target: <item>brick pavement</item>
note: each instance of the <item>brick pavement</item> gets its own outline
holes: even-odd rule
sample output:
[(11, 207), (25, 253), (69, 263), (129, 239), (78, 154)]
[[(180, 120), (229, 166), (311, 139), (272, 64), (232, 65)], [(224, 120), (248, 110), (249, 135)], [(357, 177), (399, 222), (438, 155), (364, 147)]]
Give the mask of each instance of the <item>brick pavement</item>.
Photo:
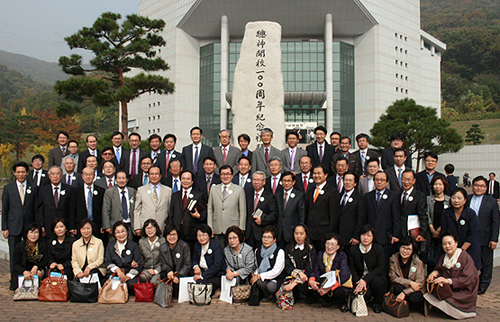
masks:
[[(127, 304), (121, 305), (84, 304), (79, 303), (17, 302), (12, 301), (12, 292), (8, 290), (8, 262), (0, 259), (0, 321), (15, 321), (31, 319), (33, 321), (120, 321), (213, 321), (226, 321), (230, 322), (243, 321), (298, 321), (302, 322), (315, 321), (399, 321), (386, 313), (375, 314), (369, 309), (369, 316), (364, 318), (356, 318), (350, 313), (341, 313), (335, 304), (329, 308), (322, 308), (319, 304), (309, 305), (298, 302), (291, 311), (281, 311), (274, 304), (264, 303), (257, 307), (250, 307), (245, 304), (234, 306), (214, 299), (212, 305), (199, 307), (183, 303), (179, 304), (175, 303), (173, 308), (164, 309), (152, 303), (136, 303), (132, 297)], [(500, 284), (498, 284), (500, 273), (500, 267), (494, 268), (494, 280), (487, 294), (478, 297), (477, 321), (498, 322), (500, 307)], [(413, 312), (403, 321), (434, 321), (453, 320), (436, 310), (432, 310), (430, 318), (426, 319), (419, 312)]]

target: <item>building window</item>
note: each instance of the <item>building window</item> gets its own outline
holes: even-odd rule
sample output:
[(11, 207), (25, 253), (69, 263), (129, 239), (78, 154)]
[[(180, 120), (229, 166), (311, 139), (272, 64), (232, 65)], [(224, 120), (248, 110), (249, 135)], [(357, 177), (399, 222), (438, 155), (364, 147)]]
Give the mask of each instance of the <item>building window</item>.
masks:
[(398, 35), (397, 31), (395, 34), (395, 37), (399, 36)]
[(405, 67), (407, 68), (408, 67), (408, 63), (405, 63)]
[(396, 59), (395, 62), (397, 65), (399, 61)]
[(148, 121), (151, 121), (151, 117), (148, 117)]
[(155, 120), (155, 116), (153, 116), (153, 122)]
[(399, 91), (399, 87), (396, 87), (396, 91), (398, 92)]
[(400, 50), (400, 53), (404, 52), (403, 51), (402, 47)]
[(406, 88), (405, 93), (408, 94), (408, 89), (407, 90)]
[(408, 76), (406, 76), (405, 79), (405, 81), (408, 81)]
[(158, 106), (160, 106), (160, 102), (158, 102)]
[(159, 116), (158, 114), (157, 119), (160, 120), (160, 115)]
[(403, 62), (401, 60), (400, 65), (401, 66), (403, 66)]
[(407, 37), (405, 36), (404, 40), (407, 41)]
[(398, 78), (399, 76), (398, 72), (397, 74), (396, 72), (395, 77)]
[(160, 128), (157, 128), (157, 133), (160, 133)]
[(395, 51), (399, 50), (398, 49), (398, 46), (395, 46)]
[(405, 50), (405, 54), (409, 53), (407, 52), (409, 51)]
[(401, 93), (403, 93), (403, 88), (401, 88)]
[(404, 36), (400, 35), (400, 39), (403, 39), (403, 37)]
[(401, 75), (401, 79), (403, 79), (403, 75)]
[(155, 107), (155, 103), (153, 103), (153, 107)]
[(151, 134), (151, 130), (148, 130), (148, 134)]
[(151, 104), (147, 104), (149, 105), (149, 108), (151, 108)]

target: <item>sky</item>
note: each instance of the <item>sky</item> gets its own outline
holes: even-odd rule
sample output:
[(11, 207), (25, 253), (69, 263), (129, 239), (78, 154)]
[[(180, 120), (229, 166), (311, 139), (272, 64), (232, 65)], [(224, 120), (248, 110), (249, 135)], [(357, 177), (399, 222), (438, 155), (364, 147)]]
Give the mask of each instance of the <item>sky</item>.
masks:
[[(119, 13), (124, 17), (129, 14), (137, 13), (140, 0), (18, 0), (13, 1), (2, 1), (0, 12), (0, 50), (21, 54), (50, 62), (57, 62), (60, 56), (83, 52), (71, 51), (63, 38), (73, 34), (83, 27), (89, 27), (104, 12), (109, 11)], [(91, 55), (84, 55), (86, 61)]]

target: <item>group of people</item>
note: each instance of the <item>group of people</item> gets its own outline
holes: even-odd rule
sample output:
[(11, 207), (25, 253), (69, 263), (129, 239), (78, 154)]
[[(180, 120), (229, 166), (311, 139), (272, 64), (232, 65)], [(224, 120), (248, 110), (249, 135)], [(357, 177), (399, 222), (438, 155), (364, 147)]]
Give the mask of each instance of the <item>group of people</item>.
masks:
[[(404, 138), (396, 133), (391, 138), (391, 146), (380, 155), (368, 147), (369, 136), (361, 133), (355, 137), (359, 150), (351, 152), (351, 139), (333, 131), (328, 144), (326, 127), (318, 126), (314, 131), (314, 141), (304, 149), (298, 148), (299, 136), (296, 131), (287, 133), (287, 147), (281, 151), (272, 145), (273, 133), (271, 129), (263, 129), (260, 136), (262, 145), (253, 151), (249, 151), (250, 137), (244, 133), (237, 137), (239, 148), (232, 145), (230, 131), (220, 130), (220, 145), (212, 148), (202, 143), (203, 130), (196, 126), (189, 131), (192, 143), (177, 151), (175, 134), (167, 134), (163, 139), (155, 133), (149, 137), (150, 151), (140, 149), (141, 136), (135, 132), (129, 135), (130, 150), (122, 147), (124, 136), (119, 132), (112, 133), (112, 147), (97, 151), (97, 137), (90, 135), (86, 138), (87, 149), (78, 154), (78, 144), (63, 131), (58, 134), (58, 146), (49, 152), (49, 171), (43, 169), (44, 157), (36, 154), (32, 159), (32, 171), (24, 161), (13, 166), (14, 182), (6, 186), (3, 193), (2, 230), (9, 243), (11, 258), (11, 289), (16, 289), (19, 274), (29, 278), (46, 275), (49, 270), (60, 270), (71, 279), (97, 274), (101, 280), (114, 273), (131, 287), (142, 275), (156, 283), (167, 277), (178, 283), (180, 277), (193, 276), (197, 283), (212, 283), (214, 292), (221, 285), (221, 277), (256, 286), (263, 301), (270, 301), (283, 282), (283, 291), (293, 291), (296, 301), (303, 295), (313, 302), (321, 298), (327, 306), (336, 300), (343, 312), (347, 310), (347, 294), (364, 292), (366, 301), (371, 300), (373, 311), (379, 314), (384, 293), (391, 289), (399, 302), (405, 300), (422, 309), (424, 300), (454, 317), (469, 317), (474, 314), (477, 295), (485, 293), (491, 281), (494, 250), (497, 246), (500, 218), (497, 202), (499, 184), (480, 176), (473, 179), (473, 196), (457, 186), (451, 163), (445, 166), (446, 175), (436, 172), (438, 156), (430, 151), (424, 155), (424, 171), (416, 173), (411, 169), (411, 156), (404, 148)], [(442, 303), (425, 292), (427, 283), (451, 283), (455, 296)], [(331, 289), (325, 289), (320, 275), (335, 270), (338, 283)]]

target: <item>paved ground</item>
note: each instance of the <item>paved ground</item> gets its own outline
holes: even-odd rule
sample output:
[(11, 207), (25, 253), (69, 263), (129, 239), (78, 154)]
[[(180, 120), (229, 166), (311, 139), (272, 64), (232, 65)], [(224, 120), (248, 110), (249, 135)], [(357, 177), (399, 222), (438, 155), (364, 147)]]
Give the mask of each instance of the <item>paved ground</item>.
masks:
[[(274, 304), (264, 303), (257, 307), (250, 307), (245, 304), (236, 306), (214, 300), (210, 306), (198, 307), (184, 303), (180, 304), (175, 303), (173, 308), (164, 309), (152, 303), (136, 303), (132, 296), (127, 304), (121, 305), (85, 304), (79, 303), (16, 302), (12, 300), (13, 292), (8, 290), (9, 266), (7, 261), (0, 260), (0, 321), (12, 321), (27, 320), (48, 322), (53, 321), (140, 321), (270, 321), (298, 321), (302, 322), (315, 321), (399, 321), (386, 313), (375, 314), (369, 309), (369, 316), (364, 318), (356, 318), (350, 313), (341, 313), (337, 306), (322, 308), (319, 304), (309, 305), (299, 302), (291, 311), (281, 311)], [(479, 297), (476, 321), (485, 321), (498, 322), (500, 315), (500, 266), (494, 269), (494, 279), (492, 285), (486, 294)], [(419, 312), (413, 312), (403, 321), (435, 321), (452, 320), (440, 312), (433, 309), (430, 318), (426, 319)]]

